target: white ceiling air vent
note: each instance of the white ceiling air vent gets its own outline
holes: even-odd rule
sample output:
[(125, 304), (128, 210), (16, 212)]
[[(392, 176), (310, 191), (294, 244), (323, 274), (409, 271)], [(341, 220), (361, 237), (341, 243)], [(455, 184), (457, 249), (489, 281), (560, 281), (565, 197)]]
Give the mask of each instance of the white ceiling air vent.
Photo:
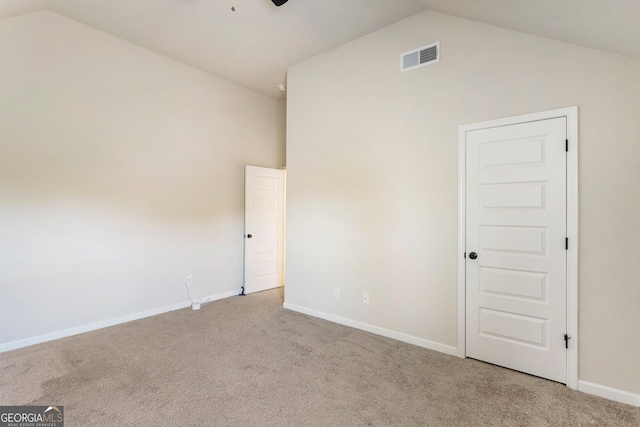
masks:
[(427, 65), (433, 63), (438, 62), (440, 52), (439, 41), (430, 45), (422, 47), (418, 49), (401, 54), (401, 71), (403, 72)]

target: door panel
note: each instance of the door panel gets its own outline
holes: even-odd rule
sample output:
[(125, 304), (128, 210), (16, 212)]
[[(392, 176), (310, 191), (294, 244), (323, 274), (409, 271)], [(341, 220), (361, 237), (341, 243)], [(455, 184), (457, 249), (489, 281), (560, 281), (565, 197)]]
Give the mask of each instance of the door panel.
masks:
[(250, 166), (245, 166), (245, 238), (244, 289), (245, 293), (251, 293), (282, 286), (283, 282), (283, 252), (284, 234), (284, 171), (280, 170)]
[(547, 292), (547, 274), (543, 273), (484, 267), (480, 267), (479, 272), (479, 293), (501, 295), (513, 298), (517, 298), (541, 301), (546, 302)]
[(470, 131), (466, 135), (466, 230), (466, 250), (478, 254), (476, 259), (466, 258), (466, 342), (467, 356), (560, 382), (566, 383), (566, 354), (564, 338), (566, 331), (566, 252), (565, 247), (566, 227), (566, 118), (552, 119)]

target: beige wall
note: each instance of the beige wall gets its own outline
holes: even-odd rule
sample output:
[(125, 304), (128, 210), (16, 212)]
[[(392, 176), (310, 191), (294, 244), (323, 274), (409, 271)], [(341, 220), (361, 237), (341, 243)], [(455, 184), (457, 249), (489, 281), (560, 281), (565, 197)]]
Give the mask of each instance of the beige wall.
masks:
[(244, 164), (278, 168), (284, 164), (283, 103), (224, 81), (48, 11), (0, 20), (0, 344), (141, 312), (186, 301), (185, 276), (194, 276), (194, 293), (203, 297), (238, 290), (242, 284)]
[[(288, 70), (287, 213), (287, 303), (388, 329), (449, 346), (456, 346), (457, 144), (457, 128), (462, 124), (578, 105), (580, 125), (580, 247), (579, 320), (580, 334), (579, 379), (640, 394), (640, 371), (636, 368), (640, 349), (640, 244), (640, 192), (637, 187), (640, 180), (640, 61), (467, 21), (427, 11), (292, 67)], [(400, 53), (440, 40), (442, 62), (405, 73), (399, 73)], [(361, 302), (363, 290), (371, 293), (371, 303), (367, 306)], [(333, 286), (341, 287), (341, 299), (332, 298)]]

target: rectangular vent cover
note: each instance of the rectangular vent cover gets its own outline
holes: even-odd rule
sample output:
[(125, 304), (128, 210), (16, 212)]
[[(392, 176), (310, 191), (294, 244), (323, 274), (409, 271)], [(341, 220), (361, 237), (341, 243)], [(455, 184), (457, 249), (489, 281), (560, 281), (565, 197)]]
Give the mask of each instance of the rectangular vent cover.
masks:
[(430, 45), (401, 54), (401, 71), (403, 72), (427, 65), (439, 61), (440, 48), (439, 47), (439, 41)]

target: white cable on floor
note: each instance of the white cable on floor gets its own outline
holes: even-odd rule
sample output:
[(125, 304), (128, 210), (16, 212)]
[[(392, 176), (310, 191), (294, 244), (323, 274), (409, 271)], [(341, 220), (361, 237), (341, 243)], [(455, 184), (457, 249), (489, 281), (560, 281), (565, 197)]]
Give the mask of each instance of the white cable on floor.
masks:
[(202, 302), (200, 298), (198, 298), (195, 302), (190, 295), (189, 282), (188, 278), (185, 282), (185, 286), (187, 290), (188, 297), (191, 303), (192, 310), (199, 310), (201, 306)]

